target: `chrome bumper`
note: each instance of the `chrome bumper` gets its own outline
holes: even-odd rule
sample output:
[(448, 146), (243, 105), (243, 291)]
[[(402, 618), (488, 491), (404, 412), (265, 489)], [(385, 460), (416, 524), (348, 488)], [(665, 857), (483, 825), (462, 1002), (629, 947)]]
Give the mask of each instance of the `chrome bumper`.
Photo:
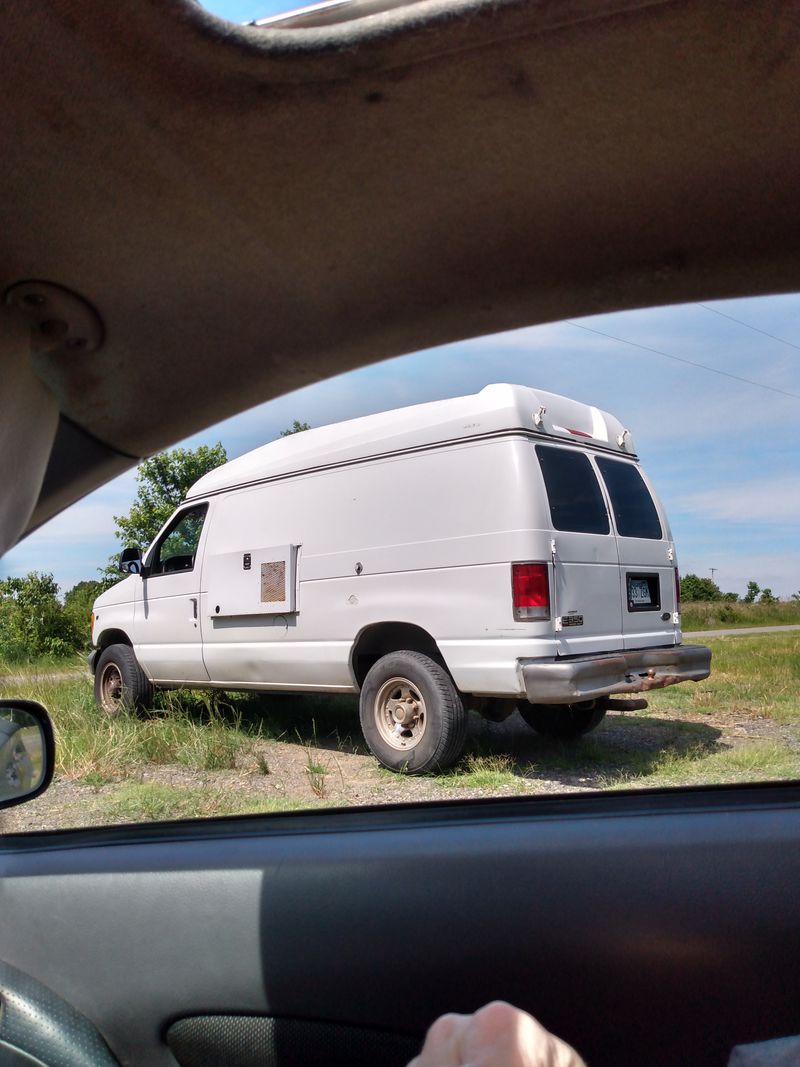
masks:
[(697, 681), (709, 676), (712, 650), (702, 645), (681, 645), (670, 648), (634, 650), (572, 659), (519, 661), (525, 691), (528, 701), (534, 704), (570, 704), (614, 694), (646, 692), (688, 680)]

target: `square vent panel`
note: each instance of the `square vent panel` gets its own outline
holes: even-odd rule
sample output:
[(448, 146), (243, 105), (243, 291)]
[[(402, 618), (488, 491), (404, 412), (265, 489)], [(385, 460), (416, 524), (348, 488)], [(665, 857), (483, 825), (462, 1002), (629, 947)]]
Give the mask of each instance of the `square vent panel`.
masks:
[(296, 574), (299, 545), (286, 545), (261, 548), (249, 546), (239, 551), (208, 555), (202, 577), (208, 588), (207, 613), (213, 618), (221, 618), (262, 614), (283, 614), (296, 612)]

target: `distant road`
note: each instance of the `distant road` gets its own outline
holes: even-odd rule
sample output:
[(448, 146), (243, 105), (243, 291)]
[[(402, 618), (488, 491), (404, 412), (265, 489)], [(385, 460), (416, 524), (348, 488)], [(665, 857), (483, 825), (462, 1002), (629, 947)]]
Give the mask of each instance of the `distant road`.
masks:
[(702, 631), (683, 631), (684, 637), (690, 637), (715, 638), (719, 637), (783, 632), (800, 630), (800, 624), (793, 625), (783, 625), (742, 628), (723, 629)]

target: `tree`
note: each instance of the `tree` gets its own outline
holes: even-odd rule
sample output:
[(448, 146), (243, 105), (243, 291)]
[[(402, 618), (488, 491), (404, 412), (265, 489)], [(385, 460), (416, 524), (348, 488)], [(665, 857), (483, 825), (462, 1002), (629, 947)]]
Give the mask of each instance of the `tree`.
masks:
[(52, 575), (31, 572), (23, 577), (0, 579), (0, 658), (10, 661), (23, 661), (46, 655), (67, 655), (87, 643), (85, 629), (83, 635), (78, 631), (58, 599), (59, 588)]
[(791, 599), (794, 601), (800, 601), (800, 591), (799, 591), (797, 592), (796, 592), (791, 595)]
[(287, 437), (291, 435), (311, 429), (310, 424), (296, 420), (294, 420), (291, 428), (288, 428), (280, 432), (280, 438)]
[(764, 588), (761, 592), (759, 600), (759, 604), (772, 604), (777, 603), (778, 598), (774, 596), (770, 588)]
[[(143, 552), (153, 540), (160, 529), (181, 503), (190, 487), (202, 476), (227, 462), (227, 453), (219, 441), (215, 446), (202, 445), (195, 449), (177, 448), (160, 453), (142, 462), (137, 469), (137, 491), (128, 515), (113, 517), (117, 527), (115, 534), (123, 547), (139, 547)], [(99, 568), (104, 589), (121, 579), (117, 556), (111, 556), (105, 568)]]
[(686, 574), (681, 579), (681, 598), (683, 602), (702, 601), (715, 601), (723, 599), (723, 595), (717, 584), (711, 578), (702, 578), (692, 574)]
[(743, 603), (754, 603), (760, 591), (759, 585), (754, 581), (749, 581), (747, 587), (747, 591), (743, 599)]
[(137, 546), (143, 549), (151, 543), (158, 531), (183, 500), (188, 490), (199, 478), (227, 461), (227, 453), (220, 442), (213, 446), (202, 445), (195, 449), (174, 449), (160, 453), (142, 462), (137, 471), (137, 493), (128, 515), (114, 517), (117, 527), (116, 536), (124, 546)]
[[(94, 600), (108, 586), (103, 581), (90, 579), (79, 582), (66, 593), (64, 599), (64, 611), (76, 633), (83, 636), (88, 646), (90, 638), (90, 617)], [(115, 579), (119, 576), (117, 571)]]

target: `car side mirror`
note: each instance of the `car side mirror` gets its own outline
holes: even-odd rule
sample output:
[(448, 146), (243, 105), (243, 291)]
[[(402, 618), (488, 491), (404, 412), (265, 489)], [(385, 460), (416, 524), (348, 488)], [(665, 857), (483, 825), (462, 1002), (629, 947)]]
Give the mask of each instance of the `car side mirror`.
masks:
[(16, 700), (0, 700), (0, 808), (5, 808), (38, 797), (49, 785), (54, 771), (55, 751), (52, 724), (45, 708), (36, 702), (20, 699)]
[(143, 568), (141, 549), (137, 547), (128, 547), (123, 550), (120, 556), (119, 563), (119, 570), (124, 573), (133, 574), (142, 574)]

